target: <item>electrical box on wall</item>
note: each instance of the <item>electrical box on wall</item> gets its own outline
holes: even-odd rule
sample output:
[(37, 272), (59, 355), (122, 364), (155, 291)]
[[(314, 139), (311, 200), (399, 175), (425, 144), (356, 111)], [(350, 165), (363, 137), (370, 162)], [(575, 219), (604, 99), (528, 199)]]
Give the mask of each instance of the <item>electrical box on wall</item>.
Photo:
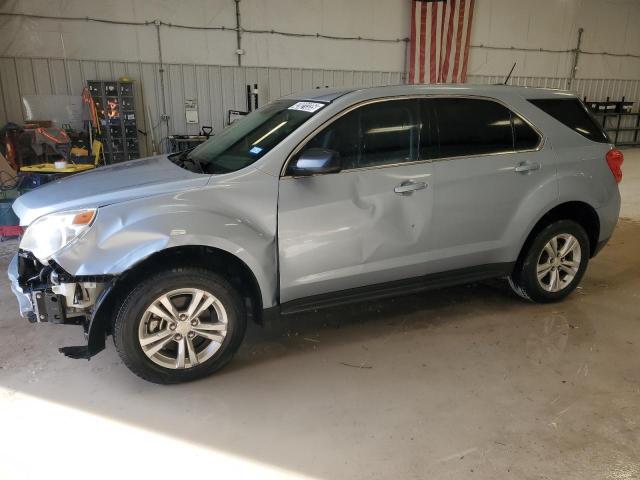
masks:
[(198, 116), (197, 101), (196, 99), (185, 99), (185, 108), (186, 124), (198, 124), (199, 122)]

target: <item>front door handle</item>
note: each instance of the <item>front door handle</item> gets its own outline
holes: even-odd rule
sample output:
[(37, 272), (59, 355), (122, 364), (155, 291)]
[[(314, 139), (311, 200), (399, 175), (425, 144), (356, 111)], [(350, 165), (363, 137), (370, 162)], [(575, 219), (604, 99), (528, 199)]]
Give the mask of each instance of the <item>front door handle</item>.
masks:
[(539, 170), (541, 167), (540, 163), (534, 162), (524, 162), (526, 163), (522, 163), (515, 167), (515, 172), (520, 173), (527, 173), (527, 172)]
[(411, 195), (415, 191), (427, 188), (427, 183), (423, 182), (416, 182), (412, 180), (408, 180), (403, 182), (394, 188), (394, 192), (397, 194), (406, 196), (407, 195)]

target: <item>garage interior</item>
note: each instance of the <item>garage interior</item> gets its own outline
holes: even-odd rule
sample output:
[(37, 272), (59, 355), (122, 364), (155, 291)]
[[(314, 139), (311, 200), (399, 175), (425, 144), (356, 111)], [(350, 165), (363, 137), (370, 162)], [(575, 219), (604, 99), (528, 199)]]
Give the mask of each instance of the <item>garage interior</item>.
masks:
[[(0, 268), (4, 273), (19, 244), (20, 227), (10, 208), (14, 198), (55, 178), (133, 159), (183, 150), (202, 142), (255, 109), (285, 95), (311, 89), (447, 82), (512, 85), (570, 90), (582, 99), (624, 154), (620, 220), (606, 248), (593, 259), (579, 288), (565, 301), (541, 305), (526, 303), (512, 294), (506, 282), (496, 280), (286, 316), (258, 325), (249, 322), (246, 338), (232, 362), (221, 372), (196, 382), (170, 386), (148, 384), (125, 370), (109, 337), (106, 349), (88, 362), (65, 358), (57, 348), (84, 342), (81, 329), (44, 323), (33, 325), (21, 317), (6, 274), (0, 275), (0, 423), (5, 433), (0, 452), (0, 479), (206, 474), (226, 478), (358, 479), (403, 478), (640, 479), (640, 253), (640, 2), (633, 0), (453, 0), (436, 2), (341, 0), (195, 0), (189, 3), (148, 0), (0, 1), (0, 152)], [(459, 41), (461, 64), (442, 76), (414, 62), (420, 42), (446, 48), (445, 15), (433, 17), (433, 35), (412, 46), (416, 2), (423, 8), (468, 8), (451, 42)], [(98, 121), (113, 112), (118, 119), (94, 137), (90, 119), (83, 115), (84, 105), (96, 105)], [(40, 166), (64, 158), (66, 163), (51, 170)]]

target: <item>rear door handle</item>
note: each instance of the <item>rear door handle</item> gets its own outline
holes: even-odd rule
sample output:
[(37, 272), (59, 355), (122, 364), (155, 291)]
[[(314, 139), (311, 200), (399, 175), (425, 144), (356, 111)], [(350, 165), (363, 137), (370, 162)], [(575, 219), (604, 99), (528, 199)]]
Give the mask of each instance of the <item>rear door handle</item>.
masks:
[(540, 163), (534, 162), (528, 163), (524, 162), (526, 163), (522, 163), (515, 167), (515, 172), (522, 173), (539, 170), (541, 167)]
[(423, 182), (417, 182), (410, 180), (408, 180), (403, 182), (394, 188), (394, 193), (401, 195), (411, 195), (415, 191), (427, 188), (427, 183)]

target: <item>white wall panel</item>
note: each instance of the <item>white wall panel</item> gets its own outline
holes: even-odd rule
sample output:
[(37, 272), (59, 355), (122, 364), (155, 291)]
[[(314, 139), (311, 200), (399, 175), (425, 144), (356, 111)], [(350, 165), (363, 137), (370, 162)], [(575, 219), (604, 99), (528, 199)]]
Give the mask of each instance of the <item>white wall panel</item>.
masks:
[[(640, 55), (640, 2), (635, 0), (477, 0), (471, 39), (472, 45), (558, 50), (575, 49), (579, 28), (584, 28), (582, 50), (595, 52), (628, 53)], [(515, 60), (517, 65), (515, 74), (522, 76), (553, 77), (568, 77), (573, 56), (569, 53), (532, 52), (472, 48), (470, 55), (469, 73), (475, 75), (494, 75), (502, 72), (507, 73)], [(583, 78), (615, 78), (640, 79), (640, 58), (618, 57), (582, 54), (576, 77)]]
[[(22, 110), (20, 100), (21, 91), (17, 79), (17, 75), (15, 67), (15, 59), (11, 58), (0, 58), (0, 88), (2, 92), (3, 108), (6, 120), (11, 121), (20, 122), (22, 118)], [(5, 124), (4, 120), (0, 124)]]
[[(569, 50), (575, 48), (578, 28), (584, 28), (583, 50), (640, 54), (640, 0), (476, 0), (468, 73), (475, 75), (505, 74), (516, 60), (518, 76), (568, 77), (572, 59), (571, 53), (509, 50), (488, 50), (477, 46), (518, 47), (538, 49)], [(155, 25), (119, 25), (80, 21), (61, 21), (16, 17), (3, 17), (0, 32), (0, 55), (19, 58), (27, 57), (100, 59), (154, 63), (159, 60)], [(396, 39), (409, 37), (410, 0), (240, 0), (241, 26), (246, 29), (282, 30), (289, 32)], [(264, 67), (316, 68), (344, 70), (399, 71), (404, 67), (405, 43), (378, 43), (295, 37), (244, 32), (242, 36), (243, 64)], [(202, 27), (224, 26), (235, 28), (235, 4), (233, 0), (192, 0), (185, 2), (138, 0), (6, 0), (0, 4), (0, 12), (80, 17), (89, 16), (127, 22), (146, 22), (158, 19), (168, 23)], [(171, 64), (237, 65), (235, 31), (195, 30), (162, 26), (161, 33), (164, 62)], [(581, 55), (577, 77), (640, 79), (640, 58), (599, 55)]]
[[(14, 17), (3, 18), (0, 33), (0, 55), (16, 57), (97, 58), (119, 61), (158, 62), (156, 30), (153, 25), (119, 25), (79, 21), (62, 21)], [(243, 28), (276, 29), (297, 32), (371, 37), (402, 38), (407, 36), (410, 14), (410, 2), (403, 0), (374, 1), (362, 0), (242, 0), (240, 4)], [(339, 41), (317, 38), (295, 38), (264, 34), (247, 34), (243, 35), (244, 61), (245, 65), (311, 68), (315, 66), (343, 69), (401, 70), (404, 58), (404, 43), (374, 44), (355, 41)], [(0, 3), (0, 11), (57, 16), (93, 17), (132, 22), (143, 22), (158, 19), (168, 23), (204, 27), (221, 26), (235, 28), (235, 2), (231, 0), (191, 0), (187, 2), (135, 0), (6, 0)], [(171, 63), (235, 65), (237, 61), (236, 50), (236, 35), (234, 31), (196, 30), (161, 26), (164, 62)]]

